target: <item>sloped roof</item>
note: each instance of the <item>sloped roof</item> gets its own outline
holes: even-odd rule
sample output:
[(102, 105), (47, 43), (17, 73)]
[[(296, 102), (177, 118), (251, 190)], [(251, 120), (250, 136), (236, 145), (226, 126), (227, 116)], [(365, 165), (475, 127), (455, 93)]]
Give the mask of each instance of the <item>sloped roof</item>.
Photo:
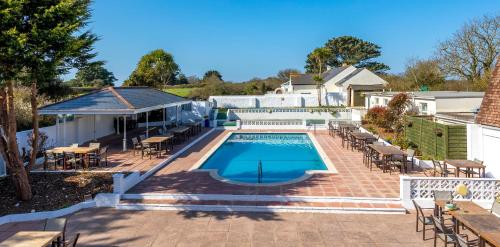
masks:
[(426, 99), (447, 98), (481, 98), (484, 96), (484, 92), (459, 91), (420, 91), (404, 92), (394, 91), (390, 92), (389, 90), (384, 92), (375, 92), (365, 93), (368, 95), (384, 96), (391, 97), (400, 93), (406, 93), (410, 94), (414, 98)]
[(477, 117), (476, 122), (480, 124), (492, 126), (500, 128), (500, 58), (497, 62), (496, 67), (494, 71), (487, 90), (484, 97)]
[[(292, 84), (297, 85), (316, 85), (316, 81), (314, 81), (314, 76), (316, 76), (316, 74), (300, 74), (292, 76), (291, 81), (292, 79)], [(323, 72), (321, 76), (324, 82), (325, 82), (333, 78), (350, 66), (342, 66), (344, 67), (339, 67), (333, 68), (327, 71)]]
[(350, 73), (342, 79), (335, 83), (337, 85), (341, 85), (348, 80), (352, 78), (365, 69), (363, 68), (357, 68), (357, 69)]
[(162, 108), (171, 105), (191, 102), (184, 98), (155, 89), (147, 87), (108, 87), (84, 95), (67, 100), (48, 105), (40, 108), (39, 115), (64, 114), (133, 114)]

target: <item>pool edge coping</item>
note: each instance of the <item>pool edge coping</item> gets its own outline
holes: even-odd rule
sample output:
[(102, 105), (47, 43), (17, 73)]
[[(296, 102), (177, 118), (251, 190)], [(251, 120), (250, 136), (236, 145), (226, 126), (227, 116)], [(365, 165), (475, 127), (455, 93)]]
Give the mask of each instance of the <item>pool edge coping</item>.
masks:
[(328, 170), (305, 170), (303, 175), (297, 178), (283, 182), (268, 183), (262, 184), (240, 182), (228, 179), (223, 177), (218, 174), (218, 169), (200, 169), (203, 163), (207, 161), (219, 148), (233, 133), (247, 133), (262, 134), (262, 132), (247, 132), (229, 131), (223, 138), (206, 153), (192, 166), (187, 170), (190, 172), (208, 172), (210, 176), (214, 179), (225, 183), (242, 186), (264, 187), (268, 187), (286, 185), (301, 182), (307, 180), (315, 174), (338, 174), (337, 170), (319, 143), (311, 132), (300, 132), (296, 131), (282, 132), (276, 132), (274, 133), (291, 134), (307, 134), (327, 169)]

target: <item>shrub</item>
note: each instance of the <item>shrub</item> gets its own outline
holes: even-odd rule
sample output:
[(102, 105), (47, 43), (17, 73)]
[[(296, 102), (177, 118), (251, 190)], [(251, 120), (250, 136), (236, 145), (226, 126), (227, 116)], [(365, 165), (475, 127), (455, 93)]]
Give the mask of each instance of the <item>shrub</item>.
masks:
[(378, 106), (376, 106), (371, 108), (367, 111), (366, 118), (367, 121), (380, 127), (385, 128), (387, 127), (387, 122), (386, 118), (388, 113), (388, 111), (386, 107)]

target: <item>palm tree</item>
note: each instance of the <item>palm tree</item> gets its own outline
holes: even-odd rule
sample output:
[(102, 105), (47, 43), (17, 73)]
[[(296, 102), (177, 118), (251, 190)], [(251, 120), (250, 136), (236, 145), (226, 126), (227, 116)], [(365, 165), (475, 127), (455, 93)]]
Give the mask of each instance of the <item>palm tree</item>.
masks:
[(313, 60), (315, 64), (315, 66), (318, 70), (318, 75), (313, 78), (316, 82), (316, 86), (318, 91), (318, 103), (320, 107), (321, 105), (321, 89), (323, 81), (321, 74), (322, 74), (323, 66), (324, 61), (330, 57), (331, 53), (330, 49), (326, 47), (322, 47), (320, 48), (316, 48), (310, 55), (310, 56)]

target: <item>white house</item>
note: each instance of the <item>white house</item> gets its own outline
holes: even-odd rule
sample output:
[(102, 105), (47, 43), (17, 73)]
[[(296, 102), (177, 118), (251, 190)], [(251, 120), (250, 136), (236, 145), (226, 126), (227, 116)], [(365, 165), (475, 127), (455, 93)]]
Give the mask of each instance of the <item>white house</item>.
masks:
[[(485, 92), (468, 92), (446, 91), (426, 91), (422, 92), (418, 91), (419, 92), (405, 92), (411, 96), (412, 105), (423, 115), (435, 115), (439, 113), (476, 113), (480, 106)], [(372, 92), (366, 93), (365, 100), (365, 107), (368, 109), (375, 106), (387, 106), (394, 95), (401, 93), (402, 92)]]
[[(326, 105), (362, 106), (364, 103), (364, 92), (381, 91), (387, 82), (372, 72), (365, 68), (357, 68), (353, 66), (345, 66), (329, 69), (321, 75), (323, 82), (321, 86), (321, 93)], [(296, 75), (291, 75), (290, 80), (282, 84), (275, 92), (283, 94), (312, 94), (317, 95), (318, 91), (316, 82), (314, 79), (315, 74), (300, 74)]]

